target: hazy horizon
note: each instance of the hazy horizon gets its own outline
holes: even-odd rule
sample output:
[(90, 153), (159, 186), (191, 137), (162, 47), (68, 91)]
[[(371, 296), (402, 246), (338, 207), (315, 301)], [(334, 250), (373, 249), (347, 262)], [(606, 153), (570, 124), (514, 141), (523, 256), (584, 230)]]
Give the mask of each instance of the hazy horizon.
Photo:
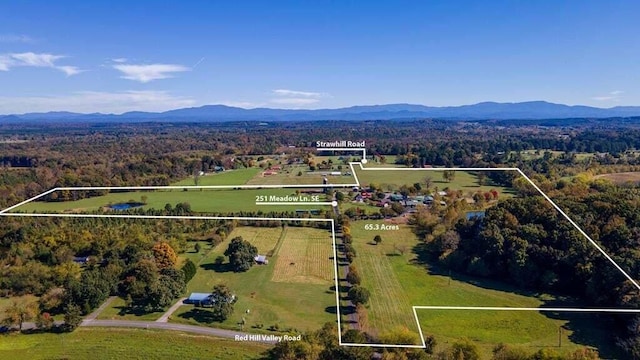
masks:
[(0, 26), (0, 114), (10, 114), (55, 111), (117, 113), (132, 111), (160, 111), (213, 104), (250, 108), (320, 109), (349, 107), (354, 105), (407, 103), (431, 106), (459, 106), (487, 101), (504, 102), (537, 101), (608, 108), (618, 106), (640, 105), (639, 75), (640, 71), (640, 24), (634, 16), (640, 12), (640, 3), (629, 1), (606, 3), (595, 1), (479, 2), (468, 1), (437, 3), (414, 1), (323, 4), (311, 2), (165, 3), (146, 1), (119, 3), (96, 1), (89, 6), (80, 2), (0, 2), (0, 14), (6, 14)]

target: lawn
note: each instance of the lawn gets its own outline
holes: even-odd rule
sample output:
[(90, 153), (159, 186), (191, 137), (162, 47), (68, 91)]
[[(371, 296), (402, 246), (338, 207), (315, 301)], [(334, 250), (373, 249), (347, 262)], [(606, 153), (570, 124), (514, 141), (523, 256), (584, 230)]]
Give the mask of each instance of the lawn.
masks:
[[(388, 329), (390, 324), (394, 326), (404, 326), (415, 332), (416, 324), (410, 307), (415, 305), (529, 307), (538, 307), (554, 299), (548, 295), (536, 296), (525, 294), (502, 283), (457, 275), (441, 274), (423, 264), (416, 263), (413, 247), (419, 243), (409, 226), (400, 225), (400, 230), (366, 231), (364, 225), (373, 221), (355, 221), (350, 225), (357, 256), (354, 262), (363, 276), (363, 283), (372, 293), (368, 311), (369, 324), (374, 333)], [(425, 335), (434, 335), (438, 343), (444, 346), (456, 340), (467, 338), (477, 343), (485, 354), (489, 354), (492, 347), (501, 342), (524, 346), (535, 352), (542, 347), (557, 346), (559, 326), (569, 327), (562, 334), (562, 351), (575, 350), (578, 346), (572, 340), (578, 338), (584, 339), (584, 343), (592, 345), (607, 339), (605, 328), (595, 325), (594, 317), (585, 323), (590, 324), (576, 329), (575, 322), (569, 325), (566, 314), (554, 317), (536, 312), (460, 311), (442, 311), (418, 310), (420, 325)], [(379, 245), (373, 245), (372, 240), (377, 233), (384, 239)]]
[(274, 211), (294, 211), (299, 208), (313, 209), (320, 209), (324, 207), (317, 205), (256, 205), (256, 196), (261, 195), (265, 196), (274, 195), (282, 196), (287, 195), (294, 195), (296, 190), (290, 189), (257, 189), (225, 190), (193, 189), (188, 191), (178, 190), (141, 191), (121, 193), (110, 193), (106, 195), (73, 201), (57, 202), (31, 202), (12, 210), (22, 212), (78, 212), (95, 211), (111, 204), (133, 201), (141, 201), (142, 196), (146, 196), (146, 204), (142, 209), (164, 209), (167, 202), (173, 206), (179, 203), (186, 202), (190, 204), (191, 208), (194, 212), (226, 212), (259, 211), (267, 212)]
[(411, 186), (415, 183), (419, 183), (424, 187), (427, 177), (431, 179), (432, 187), (441, 190), (448, 188), (454, 190), (461, 190), (464, 192), (474, 193), (480, 190), (484, 192), (494, 189), (507, 196), (512, 195), (514, 190), (491, 183), (490, 178), (486, 177), (482, 186), (478, 184), (477, 172), (467, 171), (455, 171), (454, 179), (449, 182), (445, 181), (443, 177), (444, 171), (440, 170), (409, 170), (405, 167), (406, 170), (365, 170), (368, 168), (374, 168), (376, 167), (367, 165), (364, 170), (358, 165), (354, 165), (354, 169), (361, 185), (366, 186), (372, 183), (382, 187), (383, 189), (396, 190), (403, 185)]
[[(223, 172), (215, 173), (209, 173), (198, 177), (198, 185), (201, 186), (226, 185), (244, 185), (257, 174), (262, 170), (259, 168), (246, 168), (244, 169), (228, 170)], [(186, 186), (195, 186), (195, 181), (193, 176), (192, 176), (171, 185)]]
[(130, 311), (125, 305), (125, 300), (119, 297), (118, 297), (113, 301), (99, 314), (97, 318), (107, 320), (139, 320), (154, 321), (161, 317), (164, 312), (157, 312), (147, 313), (143, 311)]
[(72, 333), (56, 334), (49, 333), (37, 334), (11, 334), (0, 337), (0, 358), (13, 360), (62, 359), (90, 359), (94, 360), (109, 359), (251, 359), (260, 359), (260, 354), (269, 349), (268, 345), (259, 344), (252, 342), (237, 342), (230, 339), (222, 339), (200, 335), (195, 335), (172, 331), (133, 329), (127, 329), (79, 328)]
[[(296, 278), (284, 279), (290, 281), (274, 281), (274, 270), (278, 265), (280, 256), (287, 256), (290, 247), (299, 249), (294, 252), (304, 254), (292, 262), (303, 264), (318, 247), (317, 239), (321, 239), (330, 251), (332, 243), (329, 231), (310, 228), (289, 227), (265, 228), (239, 227), (222, 243), (207, 253), (199, 265), (197, 275), (188, 283), (188, 292), (210, 292), (215, 284), (224, 283), (235, 293), (238, 299), (233, 315), (222, 323), (210, 321), (206, 310), (199, 310), (190, 306), (183, 306), (169, 318), (173, 322), (236, 329), (240, 328), (239, 323), (244, 316), (246, 320), (245, 330), (250, 329), (254, 332), (266, 332), (268, 327), (277, 324), (280, 329), (293, 328), (300, 330), (314, 330), (320, 327), (326, 322), (336, 321), (335, 310), (335, 293), (331, 290), (333, 277), (324, 276), (322, 281), (310, 282), (295, 282)], [(227, 264), (215, 265), (215, 259), (224, 253), (231, 239), (240, 234), (248, 240), (252, 235), (260, 250), (274, 249), (268, 265), (254, 265), (248, 272), (238, 273), (229, 270)], [(326, 262), (333, 266), (333, 260), (324, 251)], [(313, 274), (317, 273), (317, 267), (310, 265), (307, 269)], [(300, 239), (312, 239), (308, 242), (300, 241)], [(280, 232), (279, 237), (275, 237), (275, 232)], [(258, 236), (264, 239), (257, 240)], [(247, 315), (246, 310), (251, 310)], [(320, 267), (326, 269), (324, 265)]]

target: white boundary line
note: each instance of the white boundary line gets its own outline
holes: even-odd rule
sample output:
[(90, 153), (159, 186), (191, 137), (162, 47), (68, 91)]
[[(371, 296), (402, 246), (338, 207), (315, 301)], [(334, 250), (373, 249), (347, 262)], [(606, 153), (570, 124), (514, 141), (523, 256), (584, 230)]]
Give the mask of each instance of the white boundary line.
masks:
[(586, 313), (590, 312), (611, 313), (640, 313), (640, 309), (629, 309), (599, 308), (529, 308), (525, 307), (521, 308), (517, 307), (493, 307), (463, 306), (413, 306), (415, 312), (416, 309), (437, 310), (474, 310), (497, 311), (525, 311), (548, 312), (579, 312)]
[(47, 195), (53, 192), (58, 190), (58, 188), (55, 188), (48, 191), (42, 193), (36, 196), (21, 202), (15, 205), (9, 207), (1, 211), (0, 210), (0, 215), (1, 215), (7, 212), (25, 204)]
[[(337, 248), (335, 237), (335, 224), (333, 219), (307, 218), (278, 218), (236, 217), (194, 216), (160, 216), (138, 215), (96, 214), (69, 214), (7, 213), (11, 210), (58, 190), (152, 190), (175, 189), (250, 189), (273, 188), (323, 188), (327, 185), (250, 185), (192, 186), (138, 186), (116, 187), (65, 187), (55, 188), (0, 211), (0, 216), (49, 217), (113, 218), (154, 219), (189, 219), (212, 220), (230, 220), (234, 219), (257, 220), (303, 221), (331, 221), (334, 256), (334, 266), (339, 345), (348, 346), (422, 348), (426, 347), (424, 336), (419, 321), (416, 309), (463, 310), (531, 311), (586, 312), (640, 313), (640, 309), (597, 309), (575, 308), (532, 308), (474, 307), (430, 306), (412, 306), (422, 345), (394, 344), (373, 344), (343, 343), (341, 335), (340, 306), (339, 297)], [(443, 171), (447, 170), (464, 171), (516, 171), (521, 175), (566, 219), (640, 291), (640, 285), (626, 272), (592, 239), (519, 168), (400, 168), (374, 167), (364, 168), (361, 162), (349, 162), (356, 184), (331, 184), (331, 186), (348, 188), (346, 187), (361, 186), (353, 165), (359, 165), (361, 171)], [(319, 148), (318, 151), (341, 150), (363, 150), (363, 159), (366, 159), (366, 150), (361, 148)]]
[(366, 148), (316, 148), (317, 151), (362, 151), (363, 153), (363, 159), (366, 159)]
[(289, 205), (293, 206), (298, 205), (309, 205), (328, 206), (332, 206), (332, 202), (257, 202), (254, 204), (259, 205)]

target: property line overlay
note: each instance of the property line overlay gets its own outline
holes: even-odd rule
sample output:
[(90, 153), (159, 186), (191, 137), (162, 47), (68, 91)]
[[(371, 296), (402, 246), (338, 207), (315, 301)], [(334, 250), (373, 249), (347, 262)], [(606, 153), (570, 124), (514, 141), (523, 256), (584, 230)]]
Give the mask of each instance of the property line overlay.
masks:
[[(425, 340), (416, 310), (448, 310), (471, 311), (522, 311), (555, 312), (610, 313), (640, 313), (640, 309), (618, 308), (545, 308), (458, 306), (411, 306), (422, 344), (387, 344), (365, 343), (346, 343), (342, 341), (341, 331), (342, 329), (339, 294), (338, 273), (338, 262), (334, 219), (312, 218), (289, 218), (210, 216), (174, 216), (136, 215), (102, 214), (56, 213), (15, 213), (11, 211), (56, 191), (109, 190), (156, 190), (189, 189), (251, 189), (284, 188), (327, 188), (325, 184), (296, 185), (284, 184), (282, 185), (221, 185), (199, 186), (135, 186), (111, 187), (107, 186), (93, 187), (60, 187), (54, 188), (0, 211), (0, 216), (35, 217), (90, 218), (166, 219), (225, 220), (249, 220), (330, 222), (333, 246), (334, 266), (334, 283), (335, 287), (339, 345), (344, 346), (402, 348), (426, 348)], [(516, 171), (526, 179), (537, 191), (546, 200), (618, 270), (640, 291), (640, 284), (629, 275), (602, 247), (582, 230), (579, 225), (575, 222), (519, 168), (515, 167), (489, 168), (450, 167), (438, 168), (406, 168), (384, 167), (364, 167), (362, 163), (366, 163), (366, 150), (362, 148), (318, 148), (317, 151), (363, 151), (363, 162), (349, 162), (355, 184), (332, 184), (328, 186), (343, 188), (360, 187), (361, 185), (354, 167), (359, 166), (360, 171), (444, 171), (448, 170), (459, 171)], [(255, 204), (268, 205), (299, 205), (302, 203), (273, 203), (263, 202)], [(332, 202), (313, 202), (314, 205), (337, 206)]]

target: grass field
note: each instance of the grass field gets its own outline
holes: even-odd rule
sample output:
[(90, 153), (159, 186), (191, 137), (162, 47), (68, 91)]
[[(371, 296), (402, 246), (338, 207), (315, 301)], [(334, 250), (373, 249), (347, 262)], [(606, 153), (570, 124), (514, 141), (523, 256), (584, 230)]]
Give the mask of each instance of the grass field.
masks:
[[(543, 157), (545, 152), (548, 151), (555, 157), (559, 157), (565, 153), (564, 151), (548, 150), (541, 149), (537, 151), (535, 150), (526, 150), (521, 152), (522, 160), (529, 160), (538, 159)], [(595, 156), (595, 153), (581, 152), (575, 152), (576, 159), (581, 161)]]
[(334, 268), (332, 241), (328, 232), (319, 232), (298, 231), (285, 237), (285, 238), (279, 249), (277, 260), (275, 264), (272, 281), (277, 282), (319, 284), (330, 285), (335, 275)]
[(620, 173), (614, 173), (597, 175), (593, 178), (598, 179), (605, 179), (610, 181), (616, 184), (621, 185), (627, 183), (636, 183), (636, 184), (640, 182), (640, 172), (624, 172)]
[(268, 345), (257, 344), (253, 342), (237, 342), (230, 339), (222, 339), (199, 335), (195, 335), (172, 331), (133, 329), (123, 329), (79, 328), (72, 333), (56, 334), (49, 333), (25, 335), (21, 334), (11, 334), (0, 337), (0, 359), (22, 360), (55, 359), (90, 359), (94, 360), (113, 359), (258, 359), (262, 353), (268, 349)]
[(247, 184), (256, 185), (319, 185), (323, 184), (323, 173), (329, 174), (332, 171), (339, 171), (344, 175), (336, 176), (327, 175), (327, 178), (330, 184), (354, 184), (355, 180), (353, 176), (345, 176), (344, 173), (351, 171), (348, 165), (343, 165), (343, 170), (321, 170), (310, 172), (308, 166), (304, 165), (282, 165), (282, 170), (278, 171), (271, 175), (263, 175), (262, 171), (256, 174)]
[(194, 212), (211, 212), (270, 211), (294, 211), (299, 208), (313, 209), (322, 209), (322, 206), (308, 205), (256, 205), (256, 195), (276, 195), (281, 196), (294, 194), (296, 190), (288, 189), (204, 190), (195, 189), (187, 191), (177, 190), (148, 191), (144, 192), (111, 193), (103, 196), (88, 198), (76, 201), (54, 202), (31, 202), (12, 210), (22, 212), (73, 212), (94, 211), (111, 204), (126, 202), (131, 200), (140, 201), (142, 196), (147, 196), (146, 204), (142, 209), (163, 209), (168, 202), (174, 207), (177, 203), (188, 202)]
[[(201, 176), (198, 177), (199, 186), (226, 185), (242, 185), (246, 183), (260, 172), (261, 168), (248, 168), (244, 169), (229, 170), (218, 173), (212, 173)], [(195, 181), (193, 177), (190, 177), (171, 185), (186, 186), (191, 186), (195, 185)]]
[(281, 227), (276, 227), (272, 228), (266, 227), (236, 227), (229, 236), (230, 240), (239, 236), (248, 241), (258, 249), (258, 253), (262, 255), (275, 252), (275, 248), (283, 232)]
[[(380, 232), (364, 230), (364, 225), (373, 221), (356, 221), (351, 224), (353, 244), (358, 254), (354, 262), (363, 276), (363, 285), (372, 292), (368, 314), (371, 330), (381, 332), (389, 328), (388, 324), (403, 326), (415, 331), (416, 326), (411, 307), (415, 305), (527, 307), (537, 307), (553, 299), (549, 296), (538, 297), (520, 292), (501, 283), (456, 275), (452, 277), (440, 274), (422, 264), (417, 264), (412, 249), (419, 242), (408, 226), (402, 225), (400, 229)], [(501, 312), (493, 311), (479, 312), (418, 310), (420, 325), (425, 334), (434, 335), (438, 343), (445, 346), (456, 340), (467, 338), (477, 343), (486, 355), (490, 354), (492, 347), (501, 342), (523, 346), (535, 352), (541, 348), (557, 346), (559, 326), (568, 326), (568, 317), (561, 315), (555, 318), (536, 312)], [(577, 338), (584, 339), (585, 344), (601, 346), (607, 337), (606, 327), (598, 327), (592, 316), (583, 327), (564, 330), (562, 334), (562, 351), (570, 351), (580, 347), (571, 341)], [(384, 241), (378, 245), (372, 245), (372, 238), (379, 233)]]
[[(388, 232), (374, 232), (363, 229), (365, 224), (384, 222), (366, 222), (353, 222), (350, 228), (353, 238), (353, 244), (357, 253), (354, 263), (362, 276), (362, 285), (371, 291), (371, 298), (368, 311), (369, 331), (376, 334), (384, 330), (402, 326), (418, 334), (417, 324), (413, 315), (411, 299), (407, 295), (392, 265), (392, 261), (396, 258), (402, 258), (405, 262), (409, 259), (411, 250), (416, 243), (415, 236), (409, 227), (404, 226), (399, 230)], [(372, 241), (376, 234), (380, 235), (384, 241), (377, 245)], [(399, 253), (404, 251), (405, 255)]]
[[(231, 329), (239, 329), (239, 323), (244, 316), (246, 320), (245, 329), (262, 324), (262, 329), (250, 329), (255, 332), (266, 331), (267, 327), (277, 324), (281, 328), (295, 328), (299, 330), (315, 330), (327, 322), (336, 321), (335, 308), (335, 293), (330, 289), (333, 277), (321, 283), (298, 283), (273, 281), (275, 268), (279, 260), (284, 247), (297, 247), (311, 250), (295, 250), (307, 254), (316, 247), (314, 240), (306, 244), (298, 239), (325, 239), (327, 248), (331, 249), (331, 239), (329, 231), (316, 229), (291, 227), (266, 228), (238, 227), (225, 241), (209, 251), (200, 263), (197, 274), (188, 284), (188, 292), (210, 292), (215, 284), (226, 283), (238, 298), (233, 315), (223, 323), (212, 322), (207, 316), (206, 310), (202, 311), (189, 306), (184, 306), (171, 316), (170, 321), (174, 322), (219, 327)], [(214, 263), (215, 259), (224, 253), (231, 239), (238, 234), (249, 237), (254, 233), (257, 238), (264, 234), (265, 240), (254, 241), (264, 250), (272, 247), (276, 230), (280, 232), (275, 245), (275, 250), (267, 265), (255, 265), (247, 272), (239, 273), (231, 272), (225, 264), (219, 266)], [(326, 261), (333, 265), (333, 260), (327, 256)], [(249, 308), (250, 314), (244, 313)]]
[(447, 188), (455, 190), (461, 190), (465, 192), (487, 191), (494, 189), (500, 193), (507, 196), (512, 195), (514, 190), (490, 183), (490, 179), (486, 178), (483, 185), (479, 185), (476, 173), (465, 171), (455, 171), (455, 177), (452, 181), (448, 182), (443, 179), (443, 171), (439, 170), (410, 171), (406, 170), (400, 171), (388, 170), (390, 171), (380, 170), (372, 171), (360, 170), (360, 166), (354, 166), (358, 178), (361, 185), (367, 185), (374, 183), (380, 186), (384, 189), (397, 190), (399, 186), (406, 185), (410, 186), (416, 183), (425, 184), (425, 179), (430, 178), (432, 183), (432, 187), (436, 187), (440, 190)]

